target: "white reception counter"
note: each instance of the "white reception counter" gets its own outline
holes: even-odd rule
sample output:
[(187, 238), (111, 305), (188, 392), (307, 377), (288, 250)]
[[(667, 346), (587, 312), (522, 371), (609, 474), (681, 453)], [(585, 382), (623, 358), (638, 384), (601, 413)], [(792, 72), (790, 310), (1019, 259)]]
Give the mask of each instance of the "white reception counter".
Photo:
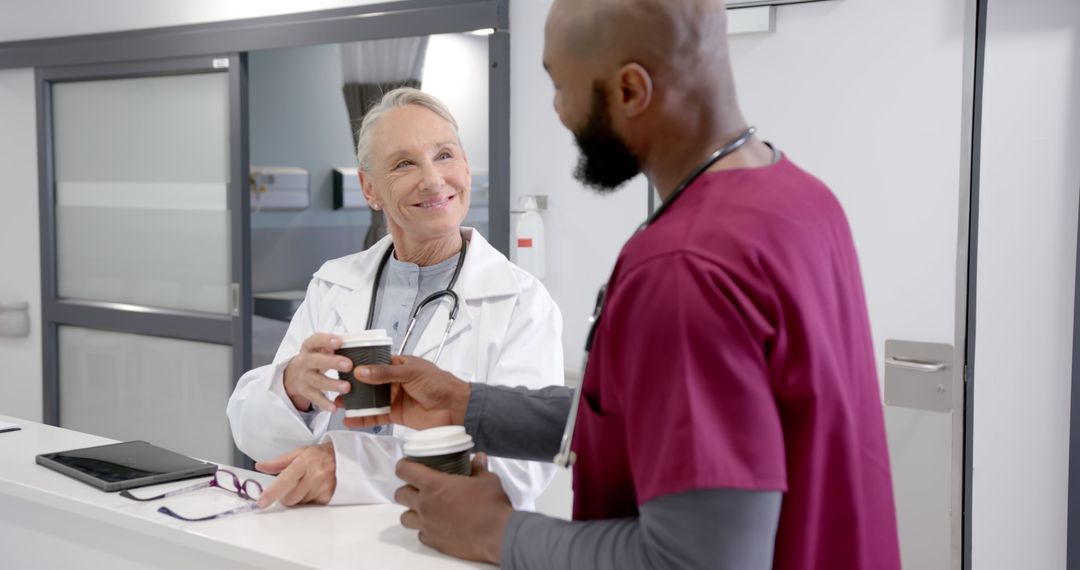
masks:
[[(444, 569), (489, 568), (442, 555), (417, 541), (416, 533), (400, 526), (398, 518), (404, 508), (397, 505), (371, 505), (336, 507), (273, 508), (264, 512), (248, 513), (206, 522), (187, 523), (156, 512), (163, 505), (189, 517), (224, 511), (241, 500), (221, 490), (207, 489), (185, 495), (142, 503), (102, 491), (35, 464), (36, 454), (111, 443), (108, 439), (0, 415), (0, 421), (18, 424), (22, 430), (0, 434), (0, 567), (15, 570), (43, 568), (100, 568), (104, 569), (155, 568), (255, 568)], [(131, 491), (135, 495), (191, 484), (190, 480)], [(270, 476), (229, 467), (242, 477), (270, 481)]]

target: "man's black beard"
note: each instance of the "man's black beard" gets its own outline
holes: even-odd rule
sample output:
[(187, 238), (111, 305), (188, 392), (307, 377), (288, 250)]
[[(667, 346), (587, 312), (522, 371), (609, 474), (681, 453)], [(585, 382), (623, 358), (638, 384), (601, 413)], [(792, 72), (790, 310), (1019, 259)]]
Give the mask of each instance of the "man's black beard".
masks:
[(581, 153), (573, 177), (602, 194), (613, 191), (640, 172), (640, 164), (637, 158), (613, 129), (609, 115), (607, 98), (601, 86), (597, 83), (593, 89), (591, 108), (584, 128), (573, 134)]

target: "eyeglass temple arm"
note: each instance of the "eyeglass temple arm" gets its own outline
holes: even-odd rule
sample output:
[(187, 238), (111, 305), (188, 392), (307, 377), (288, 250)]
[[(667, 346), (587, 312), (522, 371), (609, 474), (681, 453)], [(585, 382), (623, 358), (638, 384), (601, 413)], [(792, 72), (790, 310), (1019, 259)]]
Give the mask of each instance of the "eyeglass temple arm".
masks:
[(164, 506), (160, 507), (157, 511), (162, 514), (168, 515), (177, 519), (189, 522), (199, 522), (216, 519), (259, 509), (257, 504), (253, 502), (233, 509), (212, 515), (195, 518), (187, 518)]
[(205, 482), (199, 483), (191, 486), (178, 489), (154, 496), (141, 498), (133, 495), (127, 490), (121, 491), (119, 495), (129, 499), (141, 502), (145, 502), (181, 495), (212, 486), (212, 480)]

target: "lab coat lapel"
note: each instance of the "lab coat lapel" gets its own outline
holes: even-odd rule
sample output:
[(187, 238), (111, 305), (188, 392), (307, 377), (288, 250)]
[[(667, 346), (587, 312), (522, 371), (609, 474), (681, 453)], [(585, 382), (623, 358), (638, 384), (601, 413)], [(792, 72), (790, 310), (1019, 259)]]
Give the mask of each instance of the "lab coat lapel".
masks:
[(341, 294), (333, 303), (333, 308), (343, 325), (344, 332), (353, 332), (365, 330), (367, 322), (375, 276), (380, 261), (391, 243), (390, 237), (386, 236), (362, 254), (348, 258), (349, 261), (325, 266), (318, 271), (315, 276), (337, 284), (349, 289)]
[(368, 313), (370, 306), (371, 286), (354, 289), (342, 295), (333, 308), (342, 322), (346, 333), (366, 330)]

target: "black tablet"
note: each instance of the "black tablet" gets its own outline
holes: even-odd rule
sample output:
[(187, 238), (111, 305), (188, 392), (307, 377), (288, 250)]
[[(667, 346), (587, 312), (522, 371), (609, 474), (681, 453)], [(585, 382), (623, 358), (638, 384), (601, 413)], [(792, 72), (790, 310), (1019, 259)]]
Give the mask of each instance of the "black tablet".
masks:
[(142, 441), (125, 442), (61, 452), (36, 455), (36, 463), (44, 466), (109, 492), (213, 474), (217, 469), (217, 465), (200, 461)]

